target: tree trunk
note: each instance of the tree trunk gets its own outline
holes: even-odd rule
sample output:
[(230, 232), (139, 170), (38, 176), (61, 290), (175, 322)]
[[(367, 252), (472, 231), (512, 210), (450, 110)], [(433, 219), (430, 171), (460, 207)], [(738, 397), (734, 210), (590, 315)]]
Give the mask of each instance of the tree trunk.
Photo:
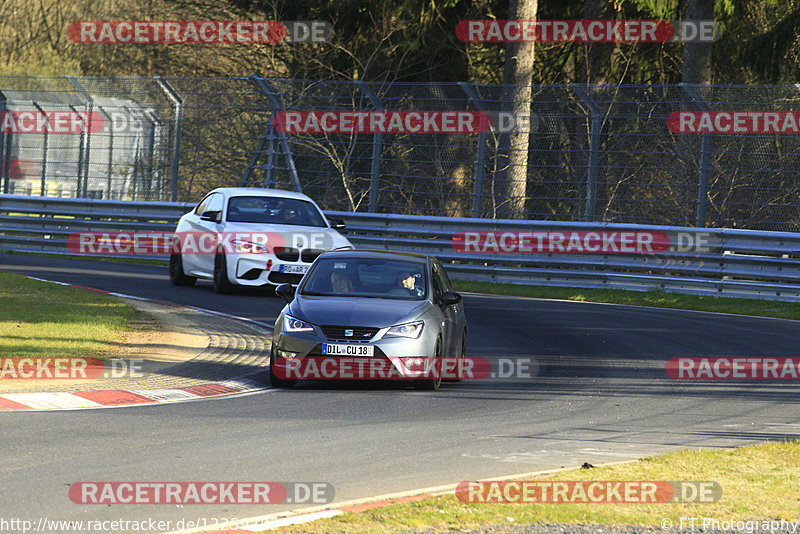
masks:
[[(688, 41), (684, 43), (683, 56), (682, 81), (688, 84), (710, 84), (712, 80), (712, 58), (713, 42)], [(686, 0), (686, 11), (684, 19), (688, 22), (700, 21), (704, 20), (708, 21), (714, 19), (714, 0)]]
[[(497, 175), (497, 184), (496, 191), (500, 198), (497, 215), (501, 218), (524, 218), (527, 182), (529, 131), (500, 134), (500, 168)], [(534, 42), (510, 42), (506, 44), (503, 83), (510, 85), (504, 89), (503, 108), (515, 116), (529, 116), (531, 105), (531, 88), (534, 60)], [(535, 20), (537, 16), (538, 0), (510, 0), (508, 19), (513, 20)]]
[[(585, 53), (585, 80), (587, 84), (604, 84), (608, 82), (611, 71), (611, 59), (616, 46), (614, 43), (588, 43), (583, 45)], [(606, 0), (584, 0), (584, 19), (589, 20), (605, 20), (616, 19), (616, 14), (611, 3)]]

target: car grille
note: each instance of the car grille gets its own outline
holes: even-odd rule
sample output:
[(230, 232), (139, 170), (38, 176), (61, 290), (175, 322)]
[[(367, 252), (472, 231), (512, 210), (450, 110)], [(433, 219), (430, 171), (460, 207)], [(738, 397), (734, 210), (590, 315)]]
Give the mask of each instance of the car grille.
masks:
[(325, 251), (321, 249), (304, 249), (301, 254), (301, 261), (307, 263), (312, 263), (320, 255)]
[(275, 255), (279, 260), (286, 261), (298, 261), (300, 253), (297, 248), (289, 247), (281, 247), (279, 246), (274, 248)]
[[(321, 328), (326, 337), (331, 340), (363, 341), (370, 340), (378, 332), (379, 328), (369, 327), (337, 326), (329, 325), (323, 325)], [(352, 330), (352, 334), (350, 337), (346, 335), (345, 330)]]
[(377, 346), (375, 348), (373, 357), (355, 356), (337, 356), (325, 354), (322, 353), (322, 344), (317, 344), (307, 355), (307, 357), (311, 357), (323, 359), (326, 358), (335, 358), (339, 357), (350, 358), (364, 358), (369, 359), (387, 358), (386, 354)]

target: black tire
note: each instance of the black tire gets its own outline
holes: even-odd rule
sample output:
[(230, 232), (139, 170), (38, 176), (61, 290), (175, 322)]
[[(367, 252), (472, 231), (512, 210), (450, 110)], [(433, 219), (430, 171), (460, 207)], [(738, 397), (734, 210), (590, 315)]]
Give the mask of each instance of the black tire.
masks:
[(297, 381), (295, 380), (290, 380), (282, 379), (276, 376), (273, 371), (273, 367), (275, 359), (273, 350), (270, 355), (270, 380), (273, 387), (278, 388), (286, 389), (293, 388)]
[(443, 381), (452, 382), (461, 382), (463, 378), (463, 363), (466, 359), (467, 335), (466, 329), (463, 334), (461, 346), (461, 350), (456, 360), (455, 377), (453, 378), (444, 379)]
[(196, 277), (188, 276), (184, 274), (182, 262), (182, 256), (179, 254), (171, 254), (169, 262), (169, 270), (170, 280), (173, 285), (180, 286), (192, 286), (196, 283), (197, 279)]
[(414, 385), (415, 389), (432, 391), (438, 389), (442, 381), (442, 369), (441, 346), (441, 338), (438, 338), (436, 344), (434, 354), (435, 366), (433, 378), (428, 378), (418, 379), (414, 381)]
[(213, 280), (213, 288), (216, 293), (223, 294), (227, 294), (233, 291), (235, 286), (228, 281), (227, 270), (227, 262), (225, 261), (225, 257), (223, 253), (218, 253), (215, 257)]

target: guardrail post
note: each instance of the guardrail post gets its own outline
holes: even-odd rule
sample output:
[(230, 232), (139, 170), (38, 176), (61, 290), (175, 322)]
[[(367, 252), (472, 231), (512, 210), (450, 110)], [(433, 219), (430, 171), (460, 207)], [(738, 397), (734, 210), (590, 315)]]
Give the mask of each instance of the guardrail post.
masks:
[(600, 145), (602, 129), (602, 112), (583, 87), (577, 84), (569, 84), (570, 87), (589, 110), (591, 118), (589, 158), (587, 169), (587, 175), (586, 196), (584, 214), (584, 221), (589, 222), (593, 222), (595, 218), (597, 186), (597, 182), (599, 169)]
[[(707, 223), (708, 189), (710, 170), (710, 156), (712, 148), (712, 142), (713, 138), (711, 133), (701, 133), (701, 148), (699, 174), (696, 222), (696, 227), (705, 227)], [(681, 88), (689, 97), (692, 102), (699, 107), (701, 111), (710, 111), (710, 107), (696, 92), (692, 86), (684, 83), (680, 83)]]
[[(280, 132), (276, 132), (279, 140), (283, 148), (289, 169), (293, 184), (297, 192), (302, 193), (302, 187), (300, 183), (299, 178), (286, 133)], [(273, 121), (276, 112), (283, 109), (283, 105), (274, 92), (266, 80), (257, 73), (248, 77), (255, 83), (257, 87), (270, 101), (273, 107)], [(271, 122), (270, 128), (274, 128)]]
[[(382, 159), (383, 138), (383, 134), (376, 131), (373, 135), (372, 157), (371, 164), (371, 177), (369, 201), (368, 211), (374, 213), (378, 211), (379, 185)], [(367, 97), (377, 111), (384, 111), (384, 107), (382, 103), (363, 81), (357, 81), (356, 83), (359, 88)]]
[(173, 103), (175, 107), (174, 114), (173, 139), (170, 178), (170, 200), (176, 203), (178, 194), (178, 178), (180, 158), (180, 151), (182, 135), (182, 126), (184, 101), (174, 88), (161, 76), (156, 76), (155, 80)]
[[(488, 130), (482, 130), (478, 135), (476, 151), (476, 156), (473, 175), (473, 198), (471, 216), (474, 218), (479, 218), (481, 214), (481, 206), (487, 147)], [(485, 106), (472, 85), (466, 82), (458, 82), (461, 88), (479, 111), (489, 114)]]

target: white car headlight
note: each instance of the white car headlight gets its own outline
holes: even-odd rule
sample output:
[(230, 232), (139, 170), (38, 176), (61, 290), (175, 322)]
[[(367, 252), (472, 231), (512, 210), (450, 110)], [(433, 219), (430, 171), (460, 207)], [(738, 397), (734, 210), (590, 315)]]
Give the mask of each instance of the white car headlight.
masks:
[(284, 332), (294, 333), (309, 332), (314, 332), (314, 328), (311, 324), (296, 318), (289, 315), (284, 315), (283, 328)]
[(236, 240), (231, 242), (234, 246), (234, 252), (241, 254), (263, 254), (266, 252), (266, 248), (264, 245), (247, 241)]
[(424, 323), (423, 321), (416, 321), (418, 322), (407, 323), (390, 327), (389, 329), (383, 337), (402, 337), (415, 339), (419, 338), (423, 329)]

